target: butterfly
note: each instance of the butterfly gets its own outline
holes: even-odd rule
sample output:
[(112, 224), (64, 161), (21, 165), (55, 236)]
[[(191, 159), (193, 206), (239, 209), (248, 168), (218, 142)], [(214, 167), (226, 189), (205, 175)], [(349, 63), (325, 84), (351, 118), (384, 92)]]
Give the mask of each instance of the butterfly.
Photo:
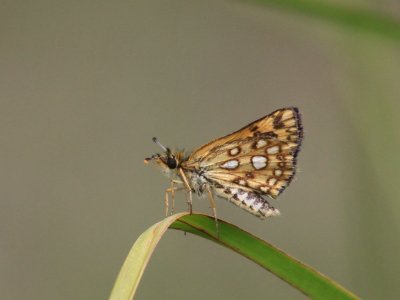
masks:
[(152, 140), (163, 149), (163, 153), (154, 155), (144, 160), (146, 164), (152, 161), (171, 177), (171, 186), (166, 191), (165, 198), (166, 214), (168, 213), (169, 193), (174, 198), (175, 191), (182, 190), (187, 190), (187, 201), (190, 213), (192, 213), (192, 194), (207, 195), (215, 218), (216, 214), (215, 196), (225, 199), (258, 217), (263, 218), (279, 215), (279, 210), (270, 205), (266, 198), (276, 199), (290, 183), (296, 172), (296, 160), (301, 144), (303, 136), (303, 130), (299, 110), (295, 106), (277, 110), (228, 135), (214, 140), (206, 144), (189, 154), (182, 151), (172, 151), (160, 143), (156, 137)]

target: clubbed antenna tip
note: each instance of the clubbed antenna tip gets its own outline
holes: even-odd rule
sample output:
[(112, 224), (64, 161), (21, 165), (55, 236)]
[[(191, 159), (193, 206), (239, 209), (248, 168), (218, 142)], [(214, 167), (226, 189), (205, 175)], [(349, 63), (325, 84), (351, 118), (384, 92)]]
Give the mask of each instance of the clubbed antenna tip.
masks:
[(152, 141), (158, 145), (166, 152), (168, 152), (168, 149), (160, 143), (158, 139), (155, 137), (154, 138), (153, 136)]

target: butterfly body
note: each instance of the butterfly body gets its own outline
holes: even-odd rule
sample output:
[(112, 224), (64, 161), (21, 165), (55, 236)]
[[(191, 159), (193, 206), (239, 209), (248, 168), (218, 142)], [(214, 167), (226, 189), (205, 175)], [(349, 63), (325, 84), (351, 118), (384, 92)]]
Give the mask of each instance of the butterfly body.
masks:
[[(201, 195), (207, 192), (213, 203), (213, 195), (226, 199), (249, 212), (261, 218), (278, 215), (279, 211), (270, 205), (265, 198), (269, 197), (275, 199), (289, 184), (296, 172), (296, 158), (300, 147), (303, 134), (300, 116), (297, 108), (290, 107), (278, 110), (253, 122), (239, 130), (228, 135), (212, 141), (194, 151), (189, 155), (185, 155), (183, 151), (174, 152), (160, 144), (157, 140), (152, 139), (164, 149), (164, 155), (157, 154), (145, 160), (145, 162), (153, 160), (163, 169), (171, 173), (174, 183), (181, 183), (189, 193), (189, 202), (191, 207), (191, 192)], [(176, 189), (172, 183), (171, 190), (172, 194)], [(180, 181), (174, 179), (179, 177)]]

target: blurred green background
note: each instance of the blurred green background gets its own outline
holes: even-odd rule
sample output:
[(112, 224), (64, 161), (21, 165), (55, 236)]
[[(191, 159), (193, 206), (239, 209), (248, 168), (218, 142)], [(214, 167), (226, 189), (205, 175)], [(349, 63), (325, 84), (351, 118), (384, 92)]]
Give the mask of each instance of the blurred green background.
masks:
[[(231, 132), (280, 107), (298, 106), (303, 114), (305, 136), (297, 178), (275, 204), (282, 212), (281, 216), (264, 222), (222, 200), (217, 202), (219, 216), (267, 240), (367, 299), (398, 299), (400, 292), (400, 212), (400, 170), (398, 154), (400, 149), (399, 100), (400, 54), (400, 28), (396, 20), (377, 31), (374, 24), (351, 22), (339, 16), (353, 6), (394, 19), (400, 19), (399, 1), (328, 1), (332, 5), (347, 5), (335, 18), (318, 9), (318, 2), (311, 2), (308, 11), (284, 1), (286, 6), (273, 5), (276, 1), (247, 2), (243, 1), (174, 1), (2, 1), (0, 13), (0, 143), (0, 299), (107, 299), (122, 263), (134, 240), (149, 226), (163, 218), (164, 193), (169, 181), (155, 169), (144, 165), (143, 158), (159, 150), (150, 140), (155, 135), (168, 146), (193, 149), (212, 139)], [(259, 267), (227, 250), (193, 236), (171, 231), (161, 242), (144, 276), (136, 299), (305, 299), (303, 295)], [(195, 199), (195, 210), (209, 212), (207, 201)], [(177, 200), (178, 212), (186, 209), (182, 194)], [(385, 23), (379, 18), (375, 25)]]

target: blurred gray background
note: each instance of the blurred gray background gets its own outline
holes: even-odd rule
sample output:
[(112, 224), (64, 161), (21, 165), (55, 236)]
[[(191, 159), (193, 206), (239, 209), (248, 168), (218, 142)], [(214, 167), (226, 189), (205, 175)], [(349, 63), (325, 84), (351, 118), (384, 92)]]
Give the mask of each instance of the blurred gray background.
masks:
[[(169, 182), (157, 169), (143, 164), (143, 159), (159, 150), (150, 140), (154, 135), (169, 146), (191, 150), (217, 137), (227, 134), (280, 107), (298, 106), (303, 116), (305, 139), (300, 155), (298, 177), (274, 205), (281, 210), (281, 217), (262, 221), (222, 200), (217, 202), (219, 216), (248, 230), (315, 268), (366, 299), (395, 299), (400, 295), (399, 178), (400, 125), (397, 119), (399, 111), (400, 42), (276, 8), (238, 1), (1, 1), (0, 20), (0, 267), (1, 299), (106, 299), (129, 249), (141, 232), (163, 218), (165, 189)], [(302, 294), (253, 263), (215, 244), (181, 232), (171, 231), (161, 240), (140, 285), (137, 299), (305, 299)], [(399, 4), (394, 1), (360, 1), (350, 3), (399, 18)], [(195, 210), (209, 213), (208, 202), (195, 199)], [(185, 210), (184, 196), (177, 197), (177, 211)]]

